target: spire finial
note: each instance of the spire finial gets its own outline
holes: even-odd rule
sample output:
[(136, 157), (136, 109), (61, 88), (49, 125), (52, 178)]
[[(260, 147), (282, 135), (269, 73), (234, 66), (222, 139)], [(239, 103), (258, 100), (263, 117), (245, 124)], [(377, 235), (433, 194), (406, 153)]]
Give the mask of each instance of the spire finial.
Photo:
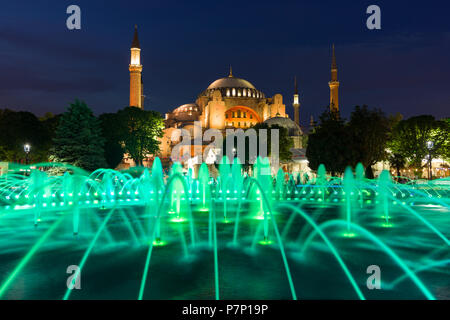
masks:
[(298, 92), (297, 79), (295, 75), (294, 78), (294, 84), (295, 94), (298, 94)]
[(133, 39), (132, 43), (131, 48), (139, 48), (140, 50), (139, 38), (138, 40), (137, 24), (135, 24), (134, 36)]
[(336, 59), (335, 54), (335, 46), (333, 42), (332, 47), (332, 69), (337, 69)]
[(232, 67), (230, 64), (229, 77), (233, 77), (232, 71)]

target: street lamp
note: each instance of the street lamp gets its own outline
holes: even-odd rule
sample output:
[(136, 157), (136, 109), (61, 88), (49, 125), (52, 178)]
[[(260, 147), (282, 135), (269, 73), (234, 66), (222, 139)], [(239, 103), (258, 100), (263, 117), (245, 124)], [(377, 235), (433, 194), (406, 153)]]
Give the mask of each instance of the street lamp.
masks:
[(28, 143), (24, 145), (24, 150), (26, 154), (26, 165), (28, 165), (29, 159), (28, 157), (31, 150), (31, 147)]
[(429, 179), (432, 180), (432, 161), (431, 152), (434, 146), (434, 142), (432, 141), (427, 141), (426, 144), (427, 148), (429, 152), (428, 156), (429, 160)]

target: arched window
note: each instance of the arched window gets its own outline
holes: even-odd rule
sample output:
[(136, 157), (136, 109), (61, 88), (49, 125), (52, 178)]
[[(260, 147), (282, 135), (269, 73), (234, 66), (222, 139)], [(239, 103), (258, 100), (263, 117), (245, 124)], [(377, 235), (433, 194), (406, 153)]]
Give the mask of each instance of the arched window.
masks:
[(234, 87), (232, 90), (232, 96), (236, 96), (236, 91)]

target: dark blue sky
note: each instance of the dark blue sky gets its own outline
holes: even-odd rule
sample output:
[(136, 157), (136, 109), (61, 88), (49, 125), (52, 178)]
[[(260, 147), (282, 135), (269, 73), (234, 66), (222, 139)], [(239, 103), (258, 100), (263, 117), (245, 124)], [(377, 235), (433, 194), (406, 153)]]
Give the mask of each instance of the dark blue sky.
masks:
[[(261, 1), (157, 1), (153, 0), (139, 1), (40, 1), (3, 1), (0, 13), (0, 108), (32, 111), (41, 116), (46, 112), (61, 113), (74, 98), (85, 100), (95, 113), (114, 112), (127, 105), (129, 90), (129, 49), (132, 39), (134, 24), (138, 24), (142, 53), (144, 88), (146, 96), (145, 107), (164, 113), (184, 103), (192, 102), (213, 80), (228, 75), (228, 66), (232, 64), (234, 75), (248, 80), (270, 97), (277, 93), (283, 94), (288, 111), (292, 115), (293, 76), (297, 74), (301, 98), (301, 123), (307, 125), (311, 114), (317, 117), (329, 102), (330, 52), (331, 43), (335, 42), (340, 82), (340, 106), (343, 116), (347, 117), (355, 105), (362, 104), (381, 108), (387, 113), (399, 112), (408, 117), (417, 114), (432, 114), (437, 117), (449, 116), (450, 100), (450, 5), (447, 1)], [(382, 30), (372, 32), (366, 28), (366, 7), (372, 4), (380, 5), (382, 12)], [(77, 32), (66, 29), (66, 7), (74, 3), (81, 7), (82, 29)]]

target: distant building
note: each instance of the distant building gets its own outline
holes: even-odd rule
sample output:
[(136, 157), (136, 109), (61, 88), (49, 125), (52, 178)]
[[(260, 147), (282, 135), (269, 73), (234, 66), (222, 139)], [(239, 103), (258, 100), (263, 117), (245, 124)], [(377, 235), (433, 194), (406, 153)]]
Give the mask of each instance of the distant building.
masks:
[(335, 112), (339, 112), (339, 97), (338, 93), (339, 87), (340, 84), (338, 80), (337, 73), (338, 72), (335, 54), (335, 48), (333, 43), (332, 50), (332, 55), (331, 76), (331, 81), (329, 82), (330, 92), (330, 107), (331, 111)]
[[(269, 97), (247, 80), (234, 76), (231, 66), (228, 76), (215, 80), (204, 90), (198, 95), (194, 102), (181, 105), (165, 115), (165, 125), (164, 136), (161, 140), (160, 151), (159, 155), (163, 162), (170, 162), (172, 148), (180, 142), (171, 140), (173, 131), (177, 129), (187, 129), (193, 138), (195, 124), (200, 124), (201, 128), (197, 128), (201, 132), (211, 128), (220, 130), (225, 133), (225, 129), (247, 129), (259, 123), (275, 124), (287, 128), (294, 145), (291, 151), (293, 155), (291, 162), (281, 164), (285, 171), (300, 171), (308, 170), (303, 143), (303, 132), (300, 125), (300, 102), (296, 77), (294, 81), (294, 92), (293, 97), (294, 121), (290, 119), (286, 111), (286, 106), (280, 93)], [(129, 67), (130, 75), (130, 106), (144, 108), (144, 99), (142, 77), (142, 66), (140, 62), (140, 46), (136, 26), (131, 49), (131, 59)], [(337, 70), (336, 60), (333, 44), (332, 55), (331, 79), (329, 83), (330, 91), (330, 109), (339, 112)], [(208, 142), (199, 146), (193, 144), (191, 152), (194, 157), (194, 149), (203, 150)], [(122, 167), (132, 165), (132, 160), (125, 157)], [(151, 157), (144, 161), (144, 165), (150, 165)]]
[(129, 68), (130, 74), (130, 93), (129, 106), (132, 106), (142, 108), (144, 107), (144, 101), (142, 75), (142, 70), (143, 68), (140, 62), (140, 44), (138, 39), (137, 26), (135, 26), (134, 36), (131, 47), (131, 56)]

